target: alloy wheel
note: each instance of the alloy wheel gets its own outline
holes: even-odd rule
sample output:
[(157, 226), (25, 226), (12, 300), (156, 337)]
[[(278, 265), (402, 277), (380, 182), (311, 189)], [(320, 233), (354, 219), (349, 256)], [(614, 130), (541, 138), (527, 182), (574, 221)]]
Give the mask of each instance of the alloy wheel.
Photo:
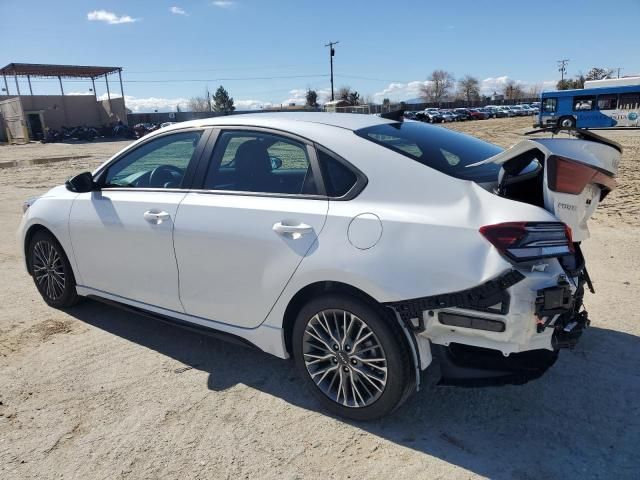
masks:
[(53, 301), (60, 299), (63, 295), (65, 290), (66, 280), (64, 265), (61, 254), (51, 242), (46, 240), (40, 240), (34, 245), (32, 255), (32, 264), (33, 274), (37, 284), (43, 294)]
[(383, 394), (387, 381), (387, 360), (383, 347), (373, 331), (361, 318), (345, 310), (331, 309), (319, 312), (308, 321), (303, 338), (303, 357), (308, 374), (320, 390), (333, 401), (344, 406), (356, 408), (369, 406)]

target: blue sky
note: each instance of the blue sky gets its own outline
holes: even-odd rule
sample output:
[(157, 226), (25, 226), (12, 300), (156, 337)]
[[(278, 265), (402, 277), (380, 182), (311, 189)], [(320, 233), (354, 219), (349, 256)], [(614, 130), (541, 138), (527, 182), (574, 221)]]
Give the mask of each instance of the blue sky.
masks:
[[(516, 1), (410, 1), (168, 0), (96, 0), (82, 1), (0, 0), (0, 18), (4, 18), (0, 36), (0, 65), (15, 62), (122, 66), (127, 105), (137, 111), (174, 109), (175, 104), (223, 84), (241, 108), (257, 108), (261, 105), (304, 101), (304, 90), (314, 87), (324, 99), (329, 90), (327, 41), (339, 40), (335, 60), (335, 87), (348, 86), (377, 101), (416, 98), (418, 87), (435, 68), (447, 69), (459, 78), (468, 73), (480, 78), (485, 93), (498, 89), (508, 78), (547, 89), (559, 78), (556, 59), (569, 58), (568, 75), (574, 75), (593, 66), (622, 67), (622, 75), (640, 74), (640, 0), (623, 0), (613, 3), (593, 0), (520, 2)], [(34, 94), (57, 93), (57, 81), (33, 80)], [(66, 93), (89, 93), (90, 83), (66, 81)], [(105, 94), (104, 82), (97, 83), (97, 94)], [(112, 91), (119, 91), (117, 77), (113, 77)], [(9, 79), (10, 92), (15, 90), (13, 79)]]

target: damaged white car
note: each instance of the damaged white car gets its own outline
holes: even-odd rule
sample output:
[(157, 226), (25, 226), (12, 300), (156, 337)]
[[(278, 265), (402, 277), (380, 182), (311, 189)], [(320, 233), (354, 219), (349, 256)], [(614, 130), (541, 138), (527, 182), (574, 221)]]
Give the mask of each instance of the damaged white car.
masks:
[(27, 268), (44, 300), (53, 307), (67, 308), (83, 296), (114, 302), (156, 316), (238, 339), (284, 359), (292, 356), (300, 375), (329, 411), (356, 419), (371, 419), (390, 413), (425, 382), (460, 385), (522, 383), (542, 375), (556, 360), (559, 349), (573, 346), (589, 323), (582, 296), (590, 283), (580, 245), (588, 237), (587, 220), (613, 186), (622, 148), (593, 134), (576, 131), (577, 138), (529, 138), (506, 151), (494, 145), (440, 127), (398, 119), (346, 114), (301, 113), (236, 115), (176, 124), (151, 134), (127, 147), (92, 173), (83, 173), (25, 205), (20, 235)]

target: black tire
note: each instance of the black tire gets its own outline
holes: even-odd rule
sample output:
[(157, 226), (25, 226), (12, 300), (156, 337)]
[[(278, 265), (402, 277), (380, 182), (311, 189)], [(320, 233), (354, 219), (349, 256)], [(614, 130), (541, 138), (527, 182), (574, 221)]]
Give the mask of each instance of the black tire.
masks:
[[(47, 304), (55, 308), (68, 308), (78, 303), (80, 297), (77, 295), (75, 278), (69, 261), (62, 247), (52, 234), (44, 230), (40, 230), (34, 234), (29, 243), (26, 254), (30, 273), (39, 292)], [(44, 276), (38, 276), (39, 271), (43, 271), (43, 267), (46, 271)]]
[(561, 127), (571, 128), (575, 128), (576, 124), (575, 118), (571, 116), (564, 116), (559, 119), (557, 125)]
[[(294, 326), (292, 340), (293, 355), (297, 372), (302, 377), (313, 393), (327, 410), (339, 416), (361, 421), (375, 419), (389, 414), (401, 405), (415, 386), (409, 351), (403, 338), (401, 329), (394, 324), (395, 320), (391, 316), (387, 317), (382, 309), (358, 298), (344, 294), (325, 294), (309, 301), (299, 312)], [(305, 362), (305, 348), (309, 349), (309, 336), (306, 328), (318, 313), (329, 310), (348, 312), (354, 315), (373, 332), (373, 342), (377, 342), (383, 348), (374, 355), (380, 357), (380, 351), (386, 360), (386, 382), (379, 393), (374, 390), (377, 399), (359, 406), (345, 406), (329, 396), (314, 382)], [(354, 379), (362, 387), (366, 378), (355, 373), (351, 373), (349, 378), (352, 385)], [(338, 368), (346, 370), (349, 365), (349, 360), (341, 360), (342, 364), (338, 363), (338, 353), (332, 360)], [(357, 358), (369, 347), (356, 351), (355, 343), (353, 356)], [(362, 364), (357, 367), (364, 370), (366, 367), (370, 373), (376, 371)], [(353, 398), (357, 394), (349, 386)], [(359, 363), (351, 357), (351, 362)], [(315, 358), (306, 353), (308, 358)], [(349, 349), (348, 342), (345, 348)]]

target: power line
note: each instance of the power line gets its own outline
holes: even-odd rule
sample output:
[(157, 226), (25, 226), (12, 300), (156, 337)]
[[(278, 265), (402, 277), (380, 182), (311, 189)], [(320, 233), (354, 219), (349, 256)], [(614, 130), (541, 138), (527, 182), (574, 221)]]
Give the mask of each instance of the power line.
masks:
[[(330, 76), (326, 74), (308, 74), (306, 75), (290, 75), (274, 76), (252, 77), (225, 77), (202, 79), (159, 79), (137, 80), (123, 80), (123, 83), (169, 83), (192, 82), (209, 82), (232, 81), (242, 81), (265, 80), (291, 79), (304, 78), (325, 78)], [(41, 79), (37, 80), (32, 80), (32, 82), (44, 82), (56, 80), (57, 79)], [(76, 80), (68, 79), (64, 82), (84, 82), (89, 81), (89, 79), (81, 80)]]

